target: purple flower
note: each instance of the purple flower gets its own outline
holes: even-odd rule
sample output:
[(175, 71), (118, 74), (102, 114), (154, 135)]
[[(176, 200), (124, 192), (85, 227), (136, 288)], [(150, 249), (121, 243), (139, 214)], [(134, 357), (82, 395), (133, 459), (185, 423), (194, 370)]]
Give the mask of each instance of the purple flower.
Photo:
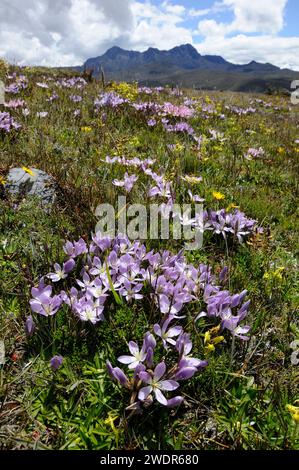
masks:
[(93, 325), (104, 319), (103, 314), (104, 307), (101, 304), (99, 299), (93, 300), (89, 297), (83, 297), (73, 303), (73, 309), (78, 315), (81, 321), (90, 321)]
[(181, 396), (177, 396), (172, 398), (168, 400), (167, 401), (167, 405), (166, 405), (168, 408), (172, 408), (180, 406), (184, 400), (185, 399)]
[(121, 369), (117, 367), (113, 368), (109, 360), (108, 362), (107, 360), (106, 364), (108, 372), (111, 378), (116, 381), (120, 383), (122, 386), (127, 387), (129, 386), (129, 380), (122, 370)]
[(119, 357), (118, 360), (120, 362), (128, 365), (129, 369), (135, 369), (138, 365), (146, 360), (147, 353), (146, 349), (147, 349), (145, 342), (144, 341), (143, 346), (141, 350), (140, 351), (138, 346), (135, 342), (131, 341), (130, 341), (128, 345), (130, 351), (132, 355), (131, 356), (125, 355)]
[(171, 391), (175, 390), (179, 387), (179, 383), (174, 380), (161, 380), (166, 371), (166, 365), (163, 361), (155, 367), (152, 377), (148, 372), (140, 372), (139, 375), (140, 379), (146, 384), (149, 384), (145, 387), (141, 388), (138, 394), (138, 398), (142, 401), (145, 401), (151, 393), (154, 393), (156, 400), (163, 405), (167, 407), (168, 401), (161, 391)]
[(63, 248), (65, 253), (69, 256), (73, 258), (75, 258), (83, 254), (87, 253), (87, 247), (85, 241), (81, 238), (76, 242), (72, 243), (69, 241), (65, 244)]
[(142, 299), (143, 295), (139, 293), (143, 286), (142, 284), (136, 284), (138, 285), (131, 284), (126, 278), (124, 281), (124, 286), (119, 290), (120, 294), (126, 298), (127, 302), (129, 302), (134, 299)]
[(31, 292), (32, 292), (33, 299), (30, 300), (30, 305), (33, 312), (38, 313), (44, 316), (53, 316), (59, 309), (62, 303), (62, 298), (58, 295), (53, 296), (55, 297), (51, 297), (52, 291), (52, 286), (47, 286), (45, 287), (41, 286), (38, 288), (32, 288)]
[(132, 188), (133, 188), (134, 184), (138, 179), (138, 177), (137, 176), (133, 174), (134, 175), (129, 176), (128, 173), (125, 173), (124, 178), (124, 180), (119, 180), (115, 179), (111, 182), (116, 186), (120, 187), (124, 187), (127, 193), (131, 192)]
[(16, 130), (21, 128), (21, 125), (16, 122), (10, 115), (9, 113), (5, 112), (0, 112), (0, 132), (2, 130), (8, 133), (9, 132), (14, 129)]
[(155, 324), (153, 328), (156, 335), (160, 337), (161, 337), (163, 344), (164, 348), (167, 349), (167, 343), (168, 343), (175, 346), (176, 342), (173, 338), (180, 335), (182, 332), (182, 328), (183, 327), (179, 326), (172, 327), (167, 330), (169, 323), (175, 318), (171, 315), (169, 315), (167, 319), (163, 322), (162, 327), (158, 324)]
[(71, 95), (70, 98), (70, 100), (74, 102), (74, 103), (78, 103), (82, 101), (82, 96), (78, 95)]
[(25, 331), (27, 336), (30, 337), (32, 336), (35, 330), (35, 326), (34, 321), (32, 316), (31, 315), (27, 317), (25, 324)]
[(50, 365), (53, 372), (57, 371), (61, 366), (63, 362), (63, 357), (60, 355), (55, 355), (50, 361)]
[(58, 282), (63, 279), (67, 278), (68, 274), (69, 273), (74, 269), (75, 265), (75, 261), (71, 258), (65, 263), (63, 263), (63, 267), (61, 269), (61, 266), (57, 263), (54, 264), (55, 273), (50, 273), (46, 276), (53, 281), (51, 282)]

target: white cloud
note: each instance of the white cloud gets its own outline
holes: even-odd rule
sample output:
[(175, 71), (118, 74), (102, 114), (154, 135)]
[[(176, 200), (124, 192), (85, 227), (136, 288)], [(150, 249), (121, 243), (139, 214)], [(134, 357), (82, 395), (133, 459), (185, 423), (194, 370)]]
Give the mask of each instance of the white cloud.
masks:
[(146, 3), (136, 2), (131, 6), (134, 13), (134, 27), (131, 33), (130, 40), (131, 46), (138, 50), (143, 50), (149, 47), (154, 47), (168, 49), (184, 43), (193, 43), (192, 32), (188, 29), (180, 25), (184, 20), (184, 15), (185, 9), (179, 9), (177, 4), (171, 7), (166, 1), (159, 7), (155, 6), (148, 2)]
[(218, 23), (214, 20), (204, 20), (199, 22), (198, 27), (198, 32), (201, 36), (208, 37), (213, 41), (214, 36), (215, 37), (223, 37), (230, 32), (230, 25), (222, 23)]
[(213, 10), (209, 8), (207, 9), (190, 9), (188, 13), (190, 17), (199, 17), (208, 15), (208, 14)]
[(290, 68), (299, 71), (299, 62), (298, 58), (299, 42), (299, 37), (276, 37), (269, 35), (252, 36), (238, 35), (233, 37), (227, 38), (220, 37), (214, 38), (212, 43), (208, 38), (196, 46), (200, 53), (205, 54), (220, 54), (227, 60), (234, 63), (247, 63), (253, 60), (264, 63), (269, 62), (283, 68)]
[[(226, 24), (226, 34), (233, 32), (252, 33), (275, 34), (282, 30), (284, 23), (284, 10), (288, 0), (223, 0), (214, 4), (214, 11), (226, 9), (232, 10), (234, 14), (234, 19), (232, 23)], [(204, 22), (199, 22), (199, 31), (201, 31), (203, 27), (205, 28)], [(216, 28), (214, 26), (211, 31), (214, 32)], [(223, 27), (221, 23), (221, 27), (223, 31)]]

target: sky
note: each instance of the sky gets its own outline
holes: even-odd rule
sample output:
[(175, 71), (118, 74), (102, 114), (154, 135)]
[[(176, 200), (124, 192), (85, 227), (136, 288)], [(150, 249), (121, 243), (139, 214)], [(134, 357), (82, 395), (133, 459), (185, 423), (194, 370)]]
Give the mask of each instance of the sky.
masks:
[(0, 0), (0, 56), (13, 63), (24, 65), (66, 66), (83, 64), (87, 58), (100, 56), (109, 48), (116, 45), (126, 49), (143, 51), (150, 47), (166, 50), (179, 45), (189, 43), (196, 47), (199, 53), (220, 55), (230, 62), (243, 64), (255, 60), (261, 62), (269, 62), (279, 66), (299, 70), (299, 0), (289, 0), (155, 0)]

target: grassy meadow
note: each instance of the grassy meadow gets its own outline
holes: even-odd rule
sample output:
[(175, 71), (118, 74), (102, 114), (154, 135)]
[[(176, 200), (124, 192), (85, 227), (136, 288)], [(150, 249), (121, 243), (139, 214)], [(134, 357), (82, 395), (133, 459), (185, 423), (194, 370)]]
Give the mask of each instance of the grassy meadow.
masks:
[[(13, 67), (5, 77), (7, 105), (0, 108), (0, 449), (132, 450), (139, 449), (182, 450), (299, 449), (299, 407), (297, 351), (299, 347), (298, 290), (298, 229), (299, 107), (291, 105), (290, 97), (170, 89), (139, 89), (134, 85), (84, 81), (64, 71)], [(207, 225), (201, 248), (183, 253), (189, 267), (208, 266), (213, 285), (233, 295), (245, 291), (250, 304), (244, 324), (249, 327), (245, 340), (217, 314), (197, 317), (202, 311), (206, 312), (209, 295), (200, 283), (200, 293), (186, 297), (174, 313), (184, 318), (171, 317), (172, 325), (193, 344), (192, 356), (203, 360), (202, 367), (187, 365), (188, 380), (181, 381), (178, 374), (173, 376), (180, 384), (178, 406), (164, 406), (151, 395), (143, 399), (140, 390), (158, 363), (170, 363), (179, 349), (179, 335), (163, 349), (156, 325), (167, 320), (186, 286), (175, 288), (169, 311), (161, 308), (162, 297), (152, 291), (153, 283), (147, 276), (152, 259), (143, 254), (166, 250), (179, 257), (185, 240), (140, 240), (145, 249), (134, 252), (142, 279), (142, 298), (128, 296), (115, 280), (116, 275), (102, 248), (105, 283), (105, 305), (99, 318), (73, 312), (70, 303), (78, 279), (90, 272), (92, 251), (79, 255), (72, 272), (54, 283), (46, 275), (52, 272), (54, 263), (64, 263), (67, 258), (63, 248), (66, 242), (80, 239), (89, 247), (96, 224), (95, 208), (101, 203), (117, 204), (117, 197), (127, 192), (128, 203), (175, 202), (188, 204), (195, 194), (204, 199), (204, 209), (218, 212), (224, 208), (226, 216), (240, 211), (256, 225), (239, 238), (231, 231)], [(51, 209), (45, 209), (36, 198), (12, 197), (5, 189), (9, 168), (23, 167), (27, 173), (39, 169), (53, 176), (58, 197)], [(128, 354), (128, 342), (133, 341), (140, 346), (147, 331), (158, 345), (150, 347), (154, 359), (139, 359), (148, 366), (137, 379), (132, 378), (132, 369), (118, 361), (119, 355)], [(45, 285), (52, 284), (54, 294), (65, 291), (64, 303), (48, 314), (31, 308), (32, 290), (44, 275)], [(119, 371), (107, 370), (106, 360), (126, 373), (125, 388), (115, 379)], [(149, 196), (152, 187), (170, 187), (168, 196), (159, 193), (154, 199)], [(137, 176), (129, 190), (123, 182), (126, 174)], [(177, 258), (167, 272), (179, 270), (184, 262)], [(167, 400), (178, 394), (166, 391)], [(59, 357), (57, 365), (51, 358)]]

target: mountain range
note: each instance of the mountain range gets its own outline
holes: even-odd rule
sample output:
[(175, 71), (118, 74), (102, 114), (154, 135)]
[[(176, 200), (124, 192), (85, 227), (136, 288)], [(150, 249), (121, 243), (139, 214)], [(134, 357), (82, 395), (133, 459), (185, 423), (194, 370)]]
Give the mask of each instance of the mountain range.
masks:
[(168, 51), (150, 48), (144, 52), (130, 51), (114, 46), (101, 56), (88, 59), (79, 70), (92, 70), (94, 76), (98, 77), (103, 69), (107, 81), (111, 80), (132, 82), (137, 80), (140, 85), (158, 86), (162, 85), (179, 86), (188, 88), (259, 92), (279, 90), (290, 90), (291, 81), (299, 78), (299, 73), (288, 69), (283, 69), (268, 63), (264, 64), (253, 61), (244, 65), (234, 64), (217, 55), (202, 55), (190, 44), (178, 46)]

